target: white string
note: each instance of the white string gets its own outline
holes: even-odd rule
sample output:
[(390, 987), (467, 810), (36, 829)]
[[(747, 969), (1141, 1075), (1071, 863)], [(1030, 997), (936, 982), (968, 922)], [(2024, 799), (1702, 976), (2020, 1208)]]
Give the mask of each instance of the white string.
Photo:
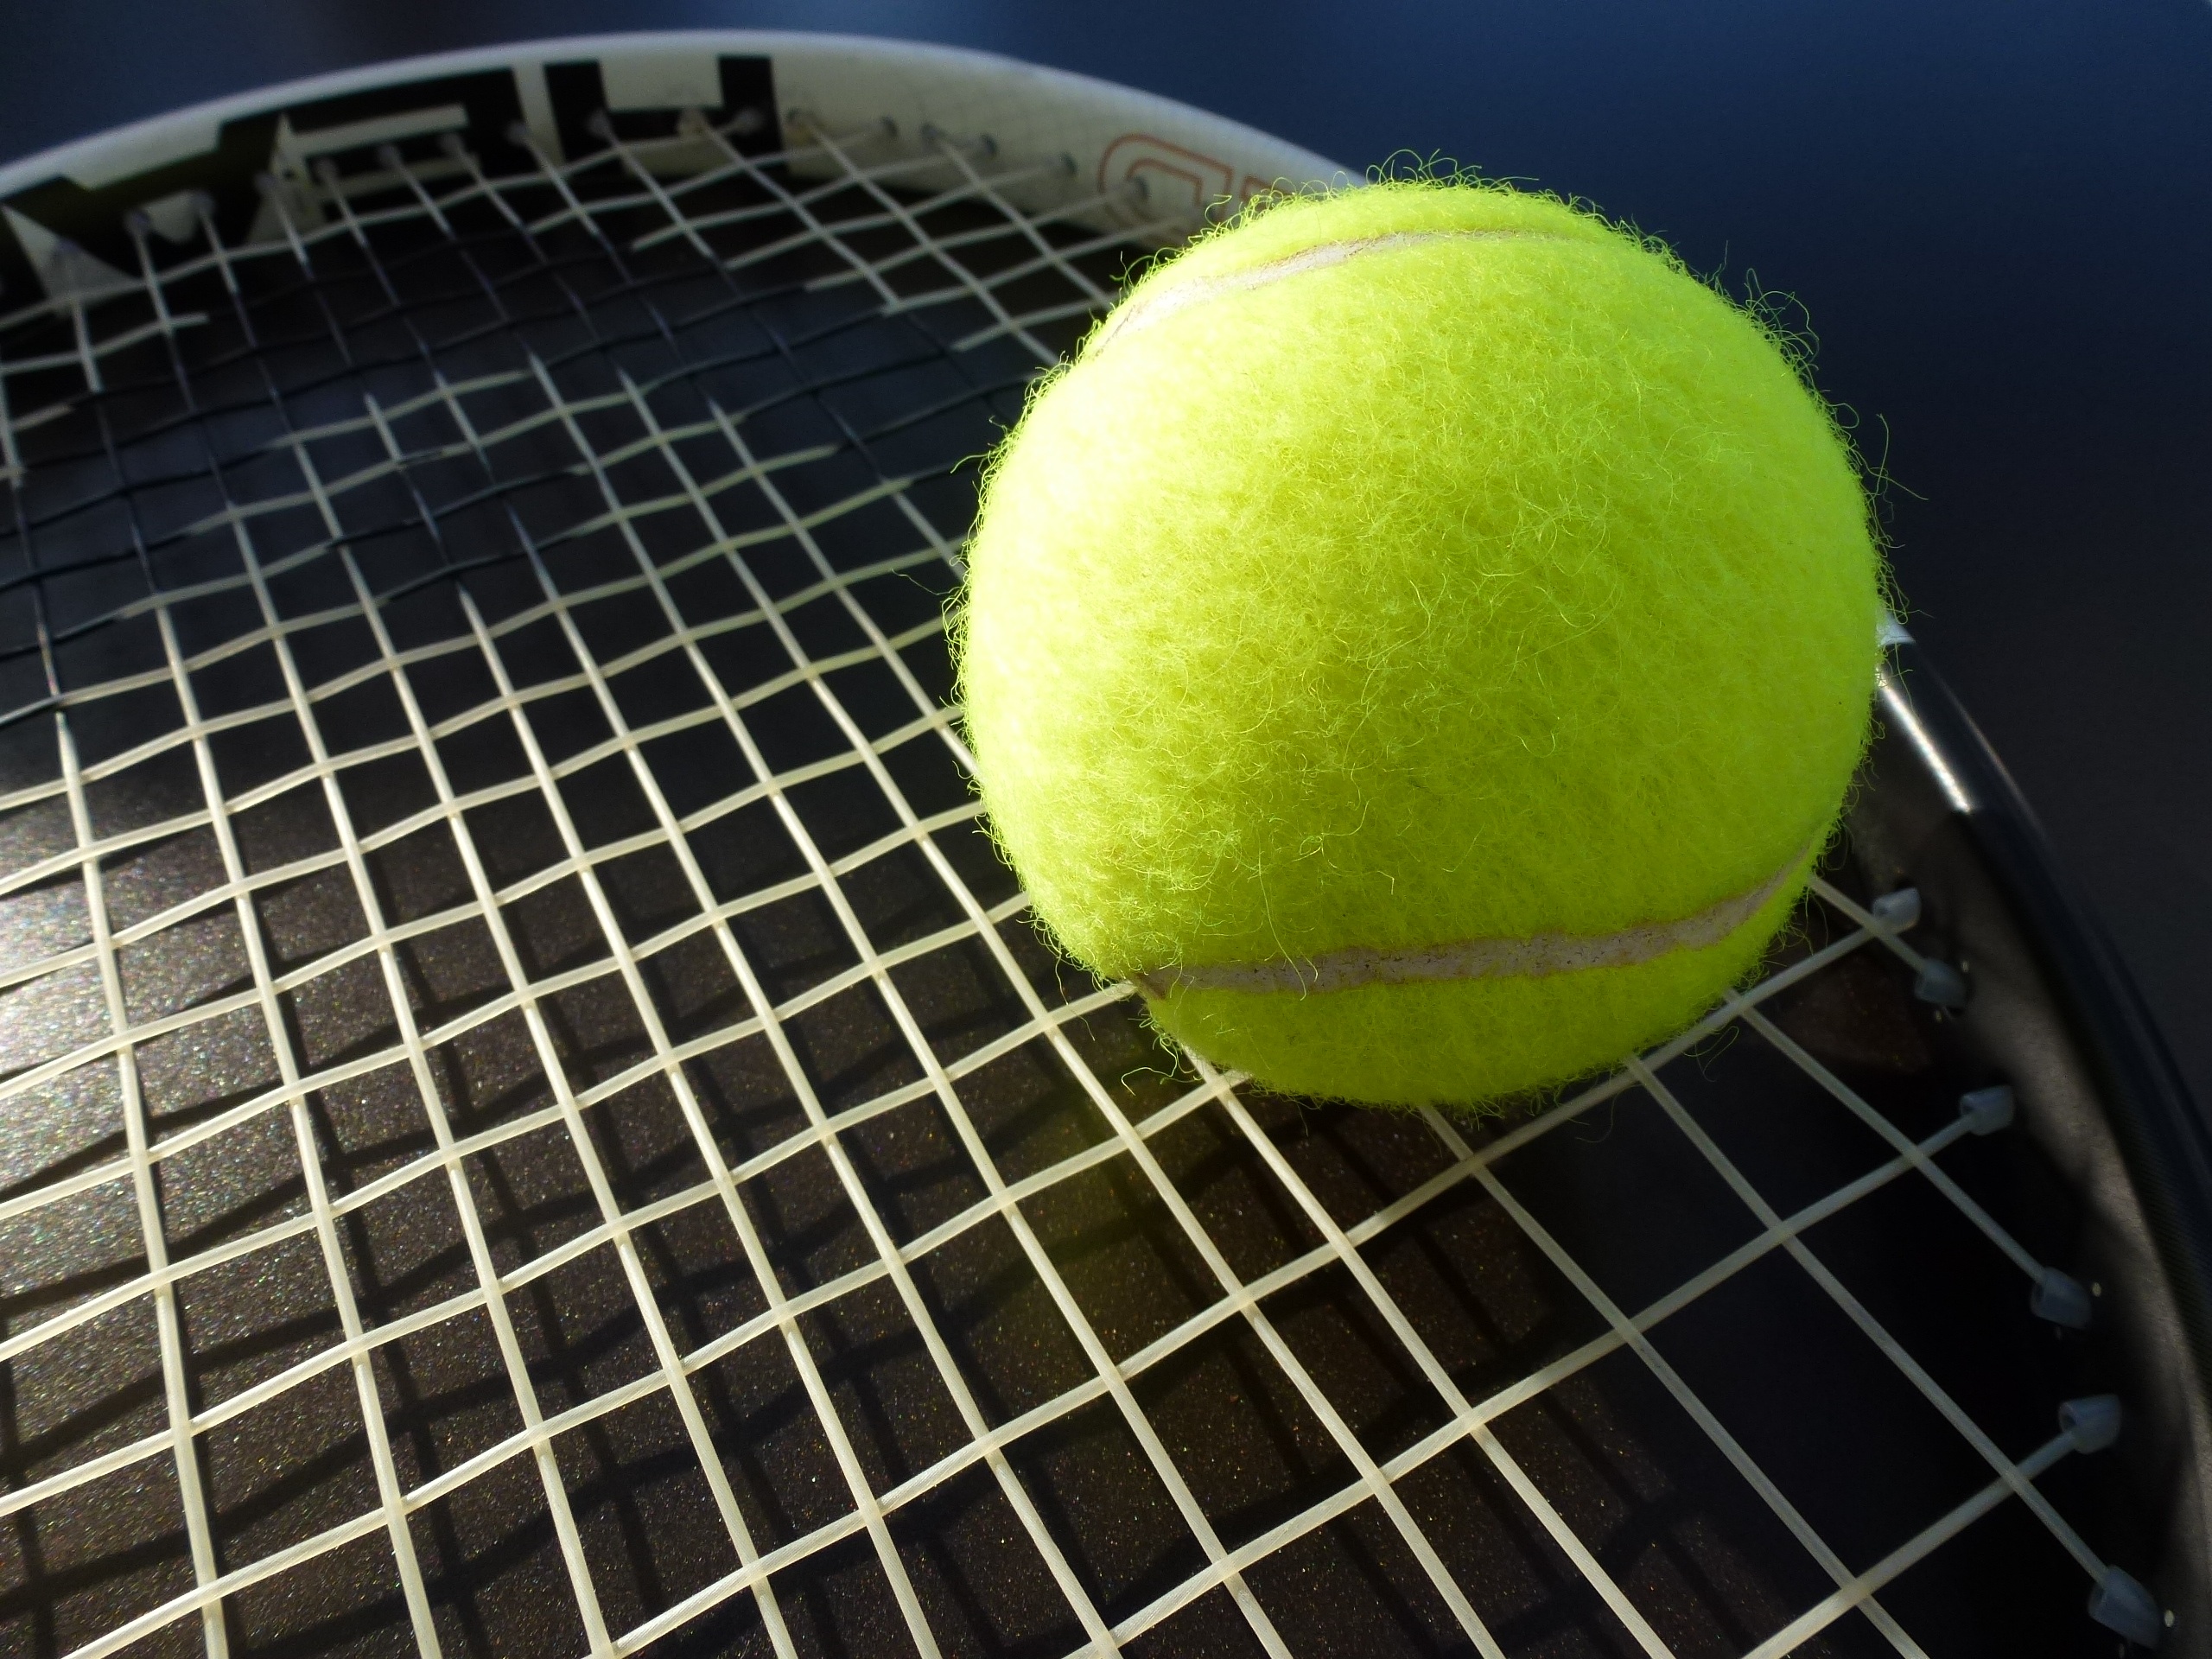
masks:
[[(212, 1514), (192, 1440), (193, 1422), (182, 1338), (174, 1284), (166, 1274), (170, 1262), (147, 1146), (149, 1138), (135, 1044), (120, 1040), (116, 1058), (128, 1150), (126, 1154), (143, 1244), (151, 1278), (168, 1432), (139, 1443), (149, 1456), (168, 1452), (178, 1483), (195, 1583), (203, 1590), (217, 1577), (212, 1533)], [(110, 928), (101, 863), (89, 856), (80, 868), (110, 1029), (119, 1039), (130, 1028), (114, 941)], [(60, 760), (68, 788), (72, 827), (81, 848), (92, 841), (90, 815), (74, 742), (67, 717), (55, 720)], [(203, 1637), (210, 1659), (226, 1659), (228, 1634), (218, 1608), (210, 1603), (202, 1612)], [(111, 1471), (102, 1465), (77, 1471), (86, 1483)]]

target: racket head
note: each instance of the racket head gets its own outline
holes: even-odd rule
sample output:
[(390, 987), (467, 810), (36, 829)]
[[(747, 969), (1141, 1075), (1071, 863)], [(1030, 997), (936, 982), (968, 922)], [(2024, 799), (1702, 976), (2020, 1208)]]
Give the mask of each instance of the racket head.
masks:
[[(941, 645), (977, 456), (1139, 257), (1258, 188), (1335, 176), (1321, 158), (1164, 100), (969, 54), (822, 37), (728, 35), (556, 41), (324, 78), (145, 124), (0, 171), (0, 344), (14, 528), (3, 530), (6, 892), (16, 916), (7, 1183), (10, 1620), (35, 1651), (91, 1648), (953, 1649), (1758, 1650), (1808, 1621), (1806, 1651), (2100, 1647), (2141, 1606), (2082, 1607), (2118, 1567), (2202, 1641), (2206, 1176), (2201, 1123), (1994, 762), (1904, 644), (1847, 849), (1761, 988), (1642, 1068), (1495, 1123), (1386, 1116), (1254, 1095), (1156, 1045), (1128, 997), (1052, 958), (976, 823)], [(2122, 1397), (2120, 1440), (2037, 1473), (2056, 1529), (2003, 1471), (2054, 1443), (2060, 1402)], [(2034, 1313), (2023, 1259), (2100, 1289), (2085, 1332)], [(1961, 1096), (2010, 1084), (2016, 1128), (1961, 1131)], [(1929, 960), (1962, 974), (1963, 1007), (1923, 996)]]

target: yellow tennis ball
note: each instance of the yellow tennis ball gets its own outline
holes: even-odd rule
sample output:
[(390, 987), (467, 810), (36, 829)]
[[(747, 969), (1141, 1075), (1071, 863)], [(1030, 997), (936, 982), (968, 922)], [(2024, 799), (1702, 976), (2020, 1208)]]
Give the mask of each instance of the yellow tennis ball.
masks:
[(1557, 200), (1497, 187), (1417, 182), (1281, 200), (1148, 272), (1033, 398), (988, 473), (960, 618), (960, 690), (989, 820), (1048, 928), (1077, 960), (1141, 988), (1158, 1024), (1201, 1054), (1283, 1090), (1389, 1103), (1470, 1103), (1588, 1073), (1686, 1027), (1756, 968), (1831, 835), (1867, 737), (1885, 580), (1853, 454), (1776, 337), (1653, 245)]

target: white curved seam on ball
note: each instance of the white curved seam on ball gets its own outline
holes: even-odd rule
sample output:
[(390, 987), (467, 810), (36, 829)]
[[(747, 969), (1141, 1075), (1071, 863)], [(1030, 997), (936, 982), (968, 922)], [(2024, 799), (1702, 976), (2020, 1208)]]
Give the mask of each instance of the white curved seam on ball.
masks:
[(1405, 983), (1510, 977), (1543, 977), (1594, 968), (1637, 965), (1681, 950), (1717, 945), (1753, 918), (1776, 895), (1817, 846), (1814, 842), (1756, 887), (1675, 921), (1641, 925), (1600, 936), (1542, 932), (1522, 938), (1492, 938), (1387, 950), (1363, 946), (1347, 947), (1296, 960), (1165, 968), (1130, 976), (1147, 996), (1158, 1001), (1176, 988), (1250, 992), (1323, 992), (1349, 989), (1371, 983)]
[(1479, 239), (1576, 240), (1548, 232), (1492, 228), (1488, 230), (1402, 232), (1316, 245), (1270, 264), (1166, 288), (1122, 304), (1109, 314), (1103, 328), (1084, 351), (1084, 357), (1095, 356), (1114, 340), (1147, 327), (1191, 307), (1226, 294), (1257, 289), (1294, 276), (1341, 264), (1359, 255), (1444, 240)]

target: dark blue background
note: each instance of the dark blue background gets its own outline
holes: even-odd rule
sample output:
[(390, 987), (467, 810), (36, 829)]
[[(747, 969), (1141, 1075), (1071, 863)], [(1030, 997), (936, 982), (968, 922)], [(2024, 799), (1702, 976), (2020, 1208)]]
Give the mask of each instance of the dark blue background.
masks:
[(988, 48), (1135, 85), (1220, 111), (1357, 167), (1407, 149), (1580, 194), (1672, 240), (1694, 265), (1796, 294), (1810, 314), (1825, 389), (1858, 411), (1868, 454), (1888, 457), (1897, 569), (1917, 632), (2008, 760), (2130, 960), (2202, 1102), (2212, 1095), (2212, 7), (2199, 0), (1516, 0), (1516, 3), (1222, 3), (1216, 0), (943, 0), (915, 4), (747, 0), (0, 0), (0, 156), (13, 156), (162, 109), (289, 77), (466, 44), (632, 28), (779, 26), (894, 35)]

